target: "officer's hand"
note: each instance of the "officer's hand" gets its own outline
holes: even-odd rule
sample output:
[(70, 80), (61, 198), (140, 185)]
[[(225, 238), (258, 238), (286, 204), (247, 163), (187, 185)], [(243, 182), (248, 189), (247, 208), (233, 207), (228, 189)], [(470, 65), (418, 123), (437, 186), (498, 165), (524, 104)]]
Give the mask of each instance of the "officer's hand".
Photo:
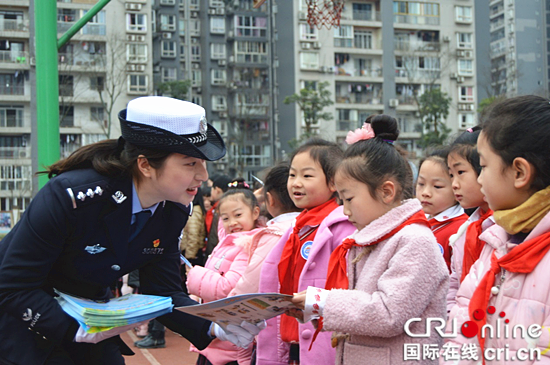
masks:
[(95, 344), (102, 341), (112, 337), (116, 336), (141, 325), (149, 321), (141, 322), (119, 327), (116, 327), (107, 331), (100, 332), (96, 333), (87, 333), (82, 326), (80, 327), (75, 335), (74, 342), (94, 343)]
[(219, 339), (223, 341), (227, 341), (231, 342), (237, 346), (246, 349), (251, 344), (255, 337), (260, 331), (266, 327), (266, 322), (262, 321), (255, 325), (249, 322), (243, 321), (240, 326), (236, 325), (228, 325), (226, 330), (224, 330), (218, 325), (214, 323), (213, 328), (214, 335)]

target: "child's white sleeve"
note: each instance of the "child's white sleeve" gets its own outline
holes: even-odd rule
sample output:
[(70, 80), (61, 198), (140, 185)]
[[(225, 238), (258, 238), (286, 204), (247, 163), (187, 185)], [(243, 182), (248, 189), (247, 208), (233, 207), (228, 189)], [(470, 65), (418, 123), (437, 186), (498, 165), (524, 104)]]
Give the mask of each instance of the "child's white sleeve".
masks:
[(322, 315), (325, 304), (329, 291), (327, 290), (309, 286), (306, 292), (306, 299), (304, 307), (304, 322), (307, 322), (313, 319), (319, 319)]

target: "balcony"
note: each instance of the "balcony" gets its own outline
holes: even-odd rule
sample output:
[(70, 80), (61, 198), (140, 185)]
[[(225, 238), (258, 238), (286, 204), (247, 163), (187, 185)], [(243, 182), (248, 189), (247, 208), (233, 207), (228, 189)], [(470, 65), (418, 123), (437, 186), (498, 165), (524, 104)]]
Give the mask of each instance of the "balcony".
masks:
[(12, 159), (31, 158), (31, 148), (29, 147), (0, 147), (0, 159)]
[(1, 20), (0, 21), (0, 31), (10, 31), (23, 32), (27, 32), (28, 30), (28, 25), (24, 22), (20, 20), (10, 19), (3, 19)]
[(3, 84), (5, 85), (0, 85), (0, 95), (24, 95), (24, 85), (22, 84)]
[(25, 65), (28, 64), (28, 53), (26, 52), (10, 51), (0, 51), (0, 63), (10, 63), (21, 64)]
[(438, 42), (433, 42), (411, 41), (403, 40), (399, 39), (394, 41), (394, 50), (399, 51), (430, 51), (439, 52), (441, 48), (441, 44)]
[(358, 10), (353, 10), (352, 17), (353, 20), (370, 21), (381, 21), (381, 15), (379, 11)]
[(401, 24), (424, 25), (433, 25), (435, 26), (440, 25), (440, 18), (433, 16), (410, 15), (404, 14), (394, 14), (394, 23)]

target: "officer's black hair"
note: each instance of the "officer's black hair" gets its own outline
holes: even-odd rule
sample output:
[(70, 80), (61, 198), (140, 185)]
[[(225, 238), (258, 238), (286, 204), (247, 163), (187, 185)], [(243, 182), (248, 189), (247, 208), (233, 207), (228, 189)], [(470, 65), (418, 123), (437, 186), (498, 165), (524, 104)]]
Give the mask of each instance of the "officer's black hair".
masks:
[(112, 177), (128, 175), (139, 177), (136, 161), (140, 155), (145, 156), (153, 169), (158, 169), (162, 167), (166, 159), (172, 152), (148, 149), (137, 146), (121, 139), (108, 139), (84, 146), (76, 150), (68, 157), (53, 164), (40, 173), (47, 173), (49, 178), (53, 177), (72, 170), (92, 168), (102, 175)]

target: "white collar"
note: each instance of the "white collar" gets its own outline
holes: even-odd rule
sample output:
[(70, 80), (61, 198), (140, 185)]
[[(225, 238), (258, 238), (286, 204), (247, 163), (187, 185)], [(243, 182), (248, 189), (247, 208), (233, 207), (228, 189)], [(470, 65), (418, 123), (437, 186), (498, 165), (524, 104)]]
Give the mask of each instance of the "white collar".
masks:
[(455, 204), (455, 205), (445, 210), (434, 217), (432, 218), (440, 222), (443, 222), (461, 215), (465, 213), (463, 209), (459, 204)]

